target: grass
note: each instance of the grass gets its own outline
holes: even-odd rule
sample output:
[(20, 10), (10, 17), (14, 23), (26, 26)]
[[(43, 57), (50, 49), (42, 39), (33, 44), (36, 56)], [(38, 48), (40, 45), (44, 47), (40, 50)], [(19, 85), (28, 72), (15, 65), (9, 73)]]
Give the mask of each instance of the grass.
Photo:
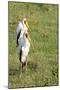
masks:
[[(58, 47), (57, 47), (58, 45), (57, 38), (58, 40), (57, 35), (58, 30), (57, 26), (58, 28), (57, 19), (58, 15), (57, 14), (58, 5), (54, 5), (40, 4), (26, 3), (10, 2), (9, 1), (8, 6), (9, 19), (8, 23), (9, 31), (8, 30), (9, 34), (9, 88), (15, 88), (24, 87), (28, 87), (45, 86), (49, 86), (58, 85)], [(27, 72), (24, 71), (21, 75), (21, 71), (19, 71), (19, 66), (18, 51), (16, 47), (16, 28), (18, 24), (19, 21), (22, 20), (23, 17), (27, 15), (28, 17), (28, 22), (31, 30), (30, 35), (30, 36), (32, 40), (33, 46), (34, 44), (34, 50), (32, 46), (31, 46), (28, 58), (28, 68)]]

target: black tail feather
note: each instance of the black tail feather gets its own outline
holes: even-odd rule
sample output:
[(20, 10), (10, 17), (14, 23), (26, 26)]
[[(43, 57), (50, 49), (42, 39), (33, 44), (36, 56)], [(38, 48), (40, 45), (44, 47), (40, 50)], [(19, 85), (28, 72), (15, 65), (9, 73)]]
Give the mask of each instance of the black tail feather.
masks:
[(20, 62), (21, 62), (22, 52), (22, 50), (20, 50), (19, 57)]

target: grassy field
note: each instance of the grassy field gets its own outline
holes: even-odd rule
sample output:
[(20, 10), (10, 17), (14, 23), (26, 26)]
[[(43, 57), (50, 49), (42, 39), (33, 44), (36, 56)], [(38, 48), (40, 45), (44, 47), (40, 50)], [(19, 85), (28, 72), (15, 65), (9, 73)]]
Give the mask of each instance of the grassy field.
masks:
[[(9, 30), (8, 29), (9, 35), (9, 88), (13, 88), (26, 87), (30, 87), (43, 86), (58, 85), (58, 55), (57, 55), (58, 53), (58, 49), (57, 44), (58, 46), (57, 38), (58, 40), (57, 36), (58, 30), (57, 26), (58, 28), (57, 17), (57, 12), (58, 6), (56, 5), (39, 4), (25, 3), (9, 2), (8, 5), (8, 10), (9, 20), (8, 24)], [(32, 40), (32, 42), (34, 46), (34, 48), (31, 46), (28, 58), (28, 68), (27, 72), (24, 71), (21, 75), (21, 71), (19, 71), (19, 66), (18, 51), (16, 45), (16, 28), (18, 24), (18, 23), (24, 16), (28, 16), (28, 22), (31, 30), (30, 35), (30, 36)]]

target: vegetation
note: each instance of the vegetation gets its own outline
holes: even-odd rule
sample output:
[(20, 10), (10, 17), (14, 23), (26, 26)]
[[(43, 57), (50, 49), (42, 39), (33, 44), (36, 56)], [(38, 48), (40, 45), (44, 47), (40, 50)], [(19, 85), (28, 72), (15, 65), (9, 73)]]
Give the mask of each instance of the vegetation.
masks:
[[(57, 20), (58, 14), (57, 14), (58, 5), (39, 4), (27, 3), (11, 2), (9, 2), (8, 5), (8, 16), (9, 14), (8, 19), (9, 19), (8, 21), (8, 25), (9, 31), (8, 29), (9, 35), (9, 88), (13, 88), (26, 87), (30, 87), (43, 86), (47, 86), (58, 85), (58, 35), (57, 37), (58, 31), (58, 27), (57, 29), (58, 25)], [(18, 57), (18, 51), (16, 45), (16, 28), (18, 24), (18, 23), (24, 16), (28, 16), (28, 21), (30, 28), (31, 32), (30, 30), (30, 36), (32, 40), (32, 45), (33, 43), (34, 49), (31, 45), (30, 52), (28, 58), (28, 68), (27, 73), (25, 70), (22, 74), (20, 70), (19, 72), (19, 65), (20, 65)]]

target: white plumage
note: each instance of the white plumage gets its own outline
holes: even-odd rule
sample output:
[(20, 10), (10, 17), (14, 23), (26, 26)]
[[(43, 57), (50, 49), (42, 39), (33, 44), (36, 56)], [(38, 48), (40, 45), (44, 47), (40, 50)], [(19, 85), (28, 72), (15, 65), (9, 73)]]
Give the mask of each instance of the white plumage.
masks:
[(26, 58), (28, 55), (30, 47), (30, 44), (27, 38), (25, 41), (24, 47), (23, 45), (22, 50), (22, 57), (21, 61), (24, 62), (25, 62)]
[[(27, 32), (28, 32), (28, 29), (27, 26), (24, 24), (24, 20), (22, 22), (19, 22), (17, 29), (16, 29), (16, 41), (18, 41), (19, 60), (21, 61), (21, 64), (22, 64), (22, 69), (23, 69), (23, 64), (26, 63), (26, 66), (27, 66), (27, 56), (28, 56), (29, 50), (30, 49), (30, 43), (28, 39), (28, 35)], [(20, 32), (20, 36), (18, 37), (19, 34)], [(27, 35), (27, 36), (26, 35)]]
[(21, 61), (24, 62), (25, 62), (26, 58), (28, 55), (30, 47), (30, 43), (28, 39), (27, 37), (26, 39), (25, 33), (27, 32), (23, 32), (22, 34), (21, 32), (21, 37), (19, 39), (19, 51), (22, 50), (22, 57)]

